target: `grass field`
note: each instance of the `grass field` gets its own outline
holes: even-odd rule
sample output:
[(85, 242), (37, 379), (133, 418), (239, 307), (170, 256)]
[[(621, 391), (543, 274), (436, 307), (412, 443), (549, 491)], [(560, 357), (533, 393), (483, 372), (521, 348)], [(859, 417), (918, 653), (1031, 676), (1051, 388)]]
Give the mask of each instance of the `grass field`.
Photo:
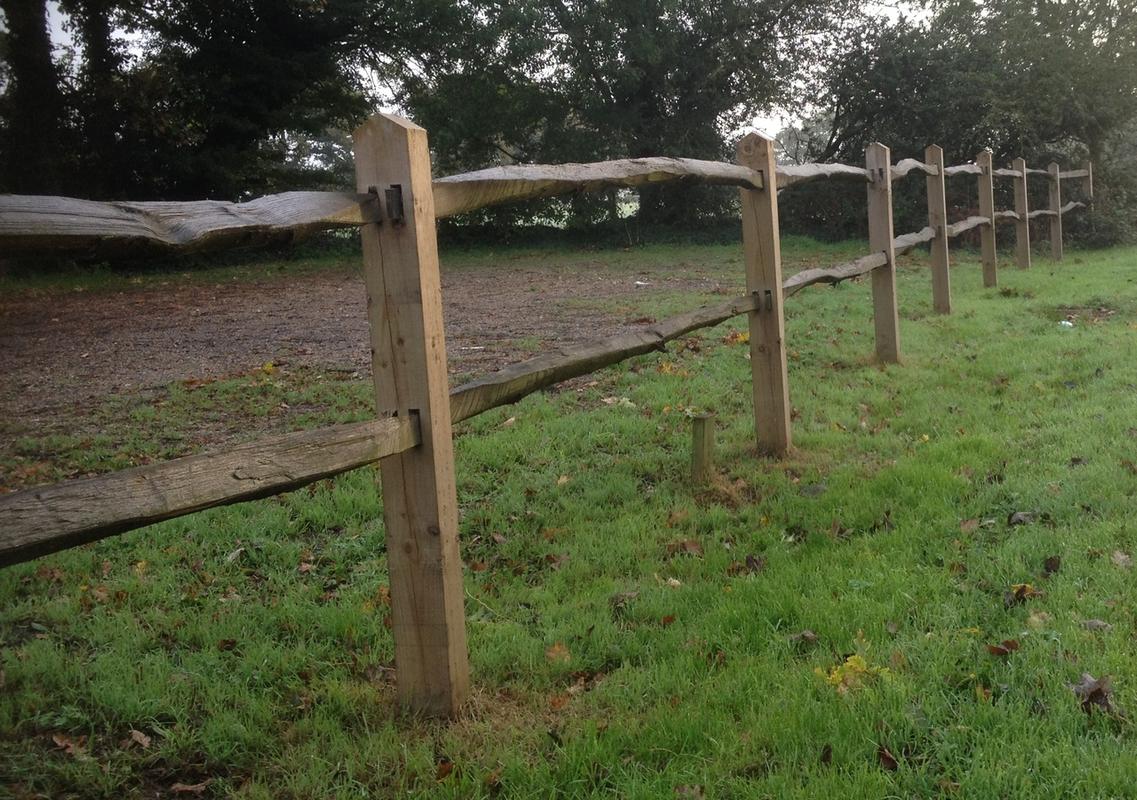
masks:
[[(407, 718), (395, 710), (380, 500), (368, 469), (277, 498), (202, 513), (0, 572), (0, 793), (18, 797), (325, 797), (1111, 798), (1137, 795), (1137, 678), (1134, 496), (1137, 480), (1137, 249), (1116, 249), (1000, 272), (1001, 289), (983, 290), (979, 267), (964, 254), (953, 273), (954, 315), (931, 314), (929, 276), (918, 260), (899, 272), (903, 366), (874, 366), (868, 282), (807, 290), (786, 303), (796, 452), (781, 462), (755, 456), (742, 319), (594, 376), (595, 382), (536, 396), (459, 426), (456, 449), (474, 698), (459, 721), (444, 723)], [(155, 457), (183, 453), (200, 418), (309, 404), (311, 424), (366, 416), (368, 388), (305, 370), (266, 371), (230, 380), (172, 386), (157, 398), (107, 400), (100, 441), (22, 440), (10, 470), (33, 469), (36, 478), (125, 465), (150, 446)], [(710, 488), (690, 485), (690, 413), (717, 414), (721, 476)], [(707, 268), (740, 284), (737, 248), (686, 248)], [(662, 316), (708, 298), (646, 294), (636, 312)], [(658, 247), (636, 258), (666, 260), (674, 254)]]

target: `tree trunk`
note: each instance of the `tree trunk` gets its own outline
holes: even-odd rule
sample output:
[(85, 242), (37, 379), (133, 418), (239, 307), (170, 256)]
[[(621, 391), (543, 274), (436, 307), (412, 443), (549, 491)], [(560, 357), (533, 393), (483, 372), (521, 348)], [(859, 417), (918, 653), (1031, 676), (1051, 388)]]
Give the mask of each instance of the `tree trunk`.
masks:
[(110, 11), (114, 4), (112, 0), (81, 0), (72, 4), (71, 12), (78, 25), (84, 49), (82, 116), (86, 147), (86, 185), (84, 196), (93, 199), (122, 198), (125, 188), (122, 184), (116, 135), (118, 113), (118, 101), (115, 83), (121, 60), (111, 41)]
[(4, 98), (5, 125), (2, 164), (4, 189), (19, 193), (58, 194), (62, 189), (60, 181), (61, 139), (60, 133), (63, 105), (58, 72), (52, 59), (45, 0), (0, 0), (0, 6), (8, 25), (8, 61), (12, 79)]

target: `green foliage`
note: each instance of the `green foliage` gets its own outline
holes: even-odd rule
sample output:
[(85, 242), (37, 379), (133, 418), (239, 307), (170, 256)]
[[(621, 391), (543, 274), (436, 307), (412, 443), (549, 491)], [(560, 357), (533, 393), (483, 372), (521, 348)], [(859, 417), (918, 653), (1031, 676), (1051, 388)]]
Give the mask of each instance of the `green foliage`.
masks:
[[(856, 31), (829, 69), (816, 115), (781, 135), (788, 154), (798, 160), (862, 162), (865, 145), (877, 140), (890, 145), (894, 158), (922, 158), (926, 144), (941, 144), (948, 164), (969, 162), (981, 148), (991, 147), (998, 165), (1022, 155), (1032, 167), (1057, 159), (1066, 168), (1076, 168), (1088, 159), (1095, 161), (1095, 188), (1100, 190), (1095, 213), (1085, 225), (1074, 225), (1074, 234), (1104, 245), (1126, 237), (1132, 215), (1132, 180), (1116, 162), (1135, 146), (1132, 124), (1137, 115), (1137, 8), (1107, 0), (1071, 0), (1043, 3), (1032, 0), (1004, 0), (994, 3), (954, 0), (939, 4), (930, 18), (920, 23), (908, 19)], [(790, 230), (823, 232), (840, 237), (862, 229), (853, 190), (830, 193), (826, 187), (784, 196)], [(920, 191), (897, 197), (901, 220), (907, 213), (915, 223), (924, 202)], [(956, 190), (948, 201), (963, 210), (975, 205), (974, 195)]]
[[(759, 111), (792, 100), (795, 83), (810, 71), (823, 51), (856, 14), (856, 4), (847, 0), (772, 2), (661, 0), (606, 0), (597, 3), (556, 0), (527, 0), (517, 3), (486, 2), (479, 6), (483, 25), (476, 45), (479, 57), (463, 60), (456, 72), (437, 81), (428, 75), (408, 84), (406, 102), (432, 134), (444, 171), (506, 161), (560, 162), (665, 155), (731, 160), (727, 134)], [(639, 217), (646, 223), (688, 224), (721, 215), (727, 207), (719, 195), (696, 187), (650, 187), (639, 192)], [(618, 214), (615, 199), (579, 200), (561, 211), (593, 221)]]
[[(1001, 290), (982, 289), (979, 265), (961, 253), (952, 274), (956, 313), (932, 315), (926, 264), (911, 261), (899, 271), (904, 365), (874, 366), (868, 281), (807, 290), (787, 303), (787, 335), (797, 451), (783, 462), (755, 457), (746, 360), (737, 321), (595, 376), (598, 384), (545, 393), (461, 425), (456, 442), (463, 559), (475, 694), (469, 709), (454, 723), (428, 723), (394, 711), (381, 510), (371, 470), (360, 470), (281, 497), (202, 513), (0, 572), (0, 754), (7, 790), (18, 796), (141, 798), (201, 784), (202, 796), (273, 797), (1003, 797), (1015, 800), (1128, 796), (1137, 777), (1132, 714), (1137, 701), (1134, 627), (1133, 438), (1137, 289), (1129, 280), (1136, 251), (1124, 248), (1000, 273)], [(108, 408), (107, 435), (180, 429), (204, 412), (344, 397), (325, 419), (364, 409), (366, 384), (315, 387), (308, 374), (266, 380), (253, 376), (171, 392), (152, 420)], [(689, 409), (717, 413), (721, 482), (706, 489), (689, 485)], [(697, 263), (732, 292), (742, 288), (736, 247), (634, 252), (659, 264)], [(1084, 674), (1112, 678), (1111, 710), (1084, 707), (1073, 690)], [(642, 295), (635, 313), (669, 314), (710, 296)], [(793, 242), (786, 252), (796, 265), (818, 257), (817, 246)], [(1008, 604), (1005, 593), (1025, 582), (1040, 594)], [(986, 646), (1014, 639), (1019, 648), (997, 656)], [(1030, 512), (1028, 524), (1009, 525), (1013, 512)], [(610, 267), (630, 255), (597, 255)]]

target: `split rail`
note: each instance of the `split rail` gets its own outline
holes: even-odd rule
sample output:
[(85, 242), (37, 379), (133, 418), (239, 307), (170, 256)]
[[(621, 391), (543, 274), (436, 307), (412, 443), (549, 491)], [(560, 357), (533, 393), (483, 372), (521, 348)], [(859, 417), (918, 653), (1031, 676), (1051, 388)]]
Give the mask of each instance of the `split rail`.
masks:
[[(290, 240), (315, 231), (349, 227), (361, 229), (377, 419), (296, 433), (128, 470), (0, 495), (0, 567), (197, 511), (283, 492), (368, 464), (379, 462), (389, 568), (398, 694), (403, 704), (430, 715), (451, 716), (468, 697), (469, 681), (451, 425), (560, 382), (657, 349), (676, 338), (745, 313), (749, 322), (753, 403), (758, 449), (776, 457), (792, 447), (783, 304), (786, 298), (813, 284), (831, 284), (871, 274), (876, 356), (884, 363), (901, 358), (896, 287), (896, 257), (922, 244), (930, 244), (933, 303), (938, 312), (951, 312), (948, 239), (979, 227), (985, 286), (997, 283), (996, 225), (1013, 220), (1017, 266), (1030, 267), (1029, 220), (1048, 217), (1052, 256), (1062, 259), (1062, 217), (1092, 199), (1092, 165), (1079, 170), (1028, 169), (1020, 157), (1010, 168), (994, 169), (990, 151), (982, 151), (972, 164), (944, 167), (941, 148), (929, 146), (923, 162), (908, 158), (893, 165), (886, 145), (869, 145), (864, 167), (836, 164), (776, 165), (774, 141), (751, 133), (740, 141), (735, 164), (675, 158), (646, 158), (588, 164), (504, 166), (432, 180), (426, 131), (398, 117), (379, 114), (354, 134), (356, 193), (290, 192), (240, 204), (213, 202), (102, 203), (61, 197), (0, 195), (0, 248), (7, 253), (76, 253), (119, 256), (193, 251)], [(634, 332), (546, 353), (451, 390), (448, 386), (435, 220), (495, 204), (666, 181), (684, 181), (740, 187), (746, 295), (650, 324)], [(870, 253), (852, 262), (782, 277), (777, 193), (796, 184), (829, 177), (866, 182)], [(892, 182), (916, 171), (926, 174), (929, 224), (920, 231), (897, 236), (893, 232)], [(945, 177), (976, 175), (979, 215), (949, 223), (945, 199)], [(1027, 178), (1044, 174), (1049, 182), (1048, 208), (1028, 210)], [(1013, 179), (1015, 209), (994, 209), (993, 179)], [(1062, 203), (1064, 183), (1080, 179), (1085, 199)]]

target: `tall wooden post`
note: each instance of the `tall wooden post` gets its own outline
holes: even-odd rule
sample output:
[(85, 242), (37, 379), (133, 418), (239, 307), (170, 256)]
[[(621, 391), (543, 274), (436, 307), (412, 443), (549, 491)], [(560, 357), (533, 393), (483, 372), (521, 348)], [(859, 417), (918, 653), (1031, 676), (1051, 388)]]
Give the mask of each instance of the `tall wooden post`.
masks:
[(1087, 174), (1083, 183), (1083, 189), (1087, 203), (1092, 202), (1093, 198), (1093, 166), (1092, 161), (1086, 161), (1085, 168)]
[(982, 171), (978, 178), (979, 196), (979, 215), (987, 218), (988, 223), (980, 228), (981, 242), (981, 252), (984, 287), (993, 287), (997, 285), (997, 265), (992, 163), (992, 153), (990, 149), (985, 149), (976, 156), (976, 163)]
[(1049, 207), (1053, 213), (1049, 218), (1050, 243), (1052, 256), (1055, 261), (1061, 261), (1063, 257), (1062, 213), (1060, 168), (1057, 163), (1052, 162), (1048, 165), (1049, 179)]
[(1028, 190), (1027, 178), (1028, 174), (1025, 160), (1020, 157), (1013, 160), (1012, 168), (1021, 174), (1013, 178), (1014, 182), (1014, 209), (1018, 217), (1015, 223), (1016, 238), (1015, 249), (1016, 264), (1019, 268), (1026, 269), (1031, 266), (1031, 259)]
[(869, 181), (867, 192), (870, 249), (876, 252), (884, 252), (888, 263), (872, 272), (872, 282), (876, 355), (880, 361), (888, 363), (900, 362), (898, 307), (897, 302), (892, 205), (890, 148), (874, 142), (866, 148), (866, 165)]
[(362, 226), (364, 273), (368, 299), (373, 378), (379, 416), (417, 416), (422, 445), (380, 461), (395, 647), (397, 693), (402, 704), (431, 716), (452, 716), (468, 696), (469, 686), (462, 569), (458, 539), (458, 521), (446, 359), (430, 162), (425, 130), (399, 117), (377, 114), (353, 132), (358, 192), (377, 194), (377, 221)]
[(758, 299), (758, 308), (749, 314), (752, 389), (758, 451), (777, 456), (786, 454), (792, 445), (786, 354), (779, 225), (774, 141), (756, 134), (748, 134), (738, 143), (737, 162), (762, 173), (763, 185), (761, 190), (741, 189), (741, 205), (747, 292)]
[(947, 229), (947, 220), (943, 149), (937, 145), (929, 145), (925, 152), (925, 162), (934, 168), (936, 174), (929, 174), (926, 178), (927, 200), (929, 225), (937, 232), (931, 243), (931, 265), (933, 304), (935, 311), (945, 314), (951, 313), (951, 298), (949, 266), (950, 262)]

